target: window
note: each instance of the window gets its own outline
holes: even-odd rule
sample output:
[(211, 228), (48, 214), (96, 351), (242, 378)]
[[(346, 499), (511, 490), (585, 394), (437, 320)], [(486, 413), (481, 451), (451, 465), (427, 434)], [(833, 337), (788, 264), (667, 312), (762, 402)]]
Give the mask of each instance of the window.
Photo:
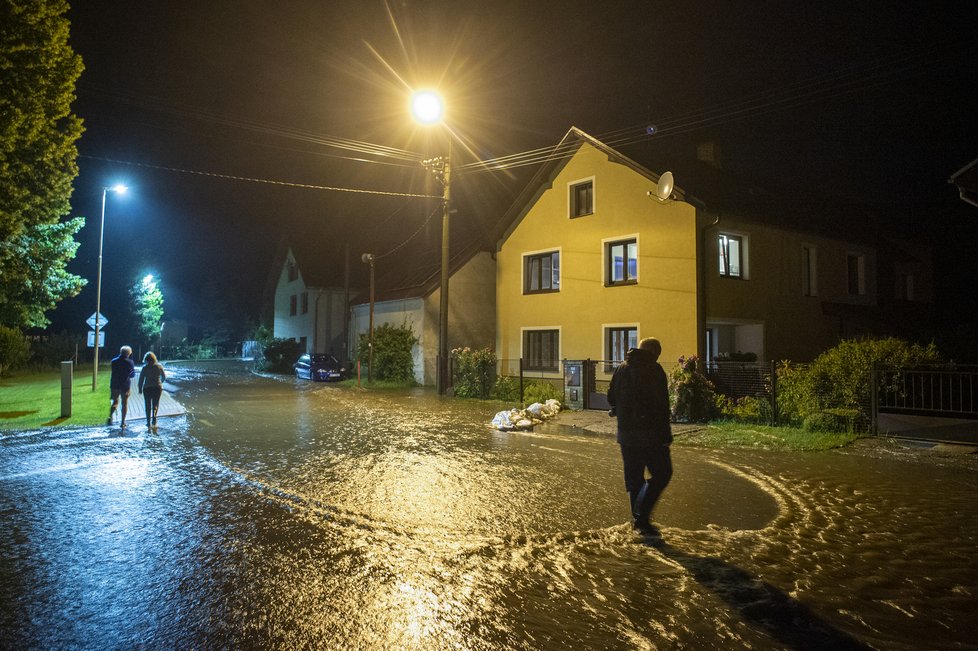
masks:
[(288, 281), (292, 282), (298, 279), (298, 274), (296, 262), (289, 260), (287, 265)]
[(534, 293), (553, 292), (559, 291), (560, 282), (559, 263), (560, 253), (556, 251), (546, 253), (524, 256), (525, 265), (524, 272), (524, 294)]
[(914, 275), (911, 273), (900, 273), (898, 277), (898, 299), (906, 301), (914, 301)]
[(570, 195), (569, 199), (570, 217), (573, 218), (592, 214), (594, 210), (594, 194), (593, 179), (576, 183), (570, 185)]
[(802, 288), (802, 294), (805, 296), (817, 296), (817, 251), (816, 247), (808, 245), (803, 245), (801, 250), (802, 264), (801, 274)]
[(523, 351), (524, 369), (536, 371), (557, 371), (559, 354), (559, 330), (553, 329), (551, 330), (524, 330), (523, 335)]
[(720, 234), (718, 239), (719, 257), (719, 272), (721, 276), (735, 278), (743, 278), (743, 237), (736, 235)]
[[(628, 349), (638, 347), (638, 332), (636, 327), (610, 327), (606, 329), (606, 359), (613, 362), (622, 362)], [(606, 367), (606, 372), (613, 372), (614, 368), (617, 364), (608, 364)]]
[(865, 295), (865, 256), (851, 253), (847, 255), (847, 284), (848, 294), (853, 295)]
[(606, 245), (607, 273), (606, 285), (631, 284), (637, 283), (637, 268), (638, 264), (637, 243), (635, 239), (611, 242)]
[(290, 316), (295, 316), (297, 313), (297, 295), (290, 295)]
[(308, 292), (303, 292), (301, 295), (301, 313), (304, 314), (308, 313), (309, 301)]

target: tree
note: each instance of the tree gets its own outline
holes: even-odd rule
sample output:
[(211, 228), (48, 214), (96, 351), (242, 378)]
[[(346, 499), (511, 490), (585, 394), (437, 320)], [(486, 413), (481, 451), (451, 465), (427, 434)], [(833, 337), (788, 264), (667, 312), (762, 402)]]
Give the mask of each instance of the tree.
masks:
[(76, 142), (83, 130), (82, 121), (70, 111), (75, 95), (75, 84), (83, 68), (82, 60), (69, 45), (68, 3), (63, 0), (0, 0), (0, 177), (0, 322), (11, 327), (45, 326), (48, 322), (44, 314), (65, 298), (77, 295), (86, 281), (66, 271), (66, 265), (74, 256), (78, 246), (73, 237), (84, 224), (82, 217), (59, 223), (69, 212), (73, 179), (78, 175)]
[(136, 317), (138, 333), (148, 345), (160, 334), (163, 311), (163, 295), (158, 282), (151, 273), (137, 280), (129, 290), (133, 311)]

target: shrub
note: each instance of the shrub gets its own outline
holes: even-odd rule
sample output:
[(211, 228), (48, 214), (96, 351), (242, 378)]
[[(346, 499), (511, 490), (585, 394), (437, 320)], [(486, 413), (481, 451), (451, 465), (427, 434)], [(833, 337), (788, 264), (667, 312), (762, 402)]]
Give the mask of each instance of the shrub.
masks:
[[(846, 340), (825, 352), (806, 368), (791, 368), (784, 361), (778, 369), (778, 399), (779, 413), (788, 421), (803, 424), (811, 415), (829, 410), (846, 420), (848, 428), (864, 427), (869, 421), (872, 368), (874, 364), (883, 367), (910, 367), (939, 363), (942, 358), (933, 343), (925, 347), (890, 337), (878, 339)], [(889, 381), (884, 372), (882, 379), (884, 385)]]
[(722, 417), (745, 422), (762, 423), (769, 423), (772, 419), (770, 403), (765, 396), (746, 396), (736, 399), (720, 394), (715, 395), (716, 412)]
[(535, 402), (544, 403), (549, 399), (556, 399), (562, 402), (563, 398), (558, 389), (551, 383), (544, 381), (532, 381), (524, 386), (523, 402), (527, 404), (537, 403)]
[(670, 399), (672, 404), (672, 419), (678, 422), (705, 422), (714, 418), (717, 413), (717, 409), (713, 384), (699, 369), (698, 359), (695, 355), (688, 357), (680, 357), (677, 365), (671, 372), (669, 376)]
[(273, 338), (263, 346), (261, 358), (256, 361), (256, 367), (267, 372), (288, 374), (292, 372), (294, 362), (302, 352), (299, 342), (289, 339)]
[(46, 335), (35, 340), (32, 346), (35, 363), (44, 367), (57, 367), (61, 362), (71, 360), (75, 357), (77, 347), (83, 344), (81, 335), (72, 335), (64, 331), (57, 334)]
[(496, 379), (496, 357), (492, 349), (488, 348), (473, 350), (468, 347), (452, 349), (451, 353), (453, 361), (453, 378), (454, 396), (461, 397), (489, 399)]
[[(373, 367), (372, 377), (377, 380), (410, 383), (415, 381), (414, 371), (413, 348), (419, 341), (409, 326), (405, 324), (397, 327), (387, 324), (374, 328), (373, 335)], [(361, 334), (356, 357), (363, 364), (369, 363), (369, 334)]]
[(29, 342), (19, 330), (0, 325), (0, 376), (13, 369), (21, 367), (29, 360), (31, 350)]
[(491, 392), (491, 397), (496, 400), (508, 402), (523, 402), (520, 393), (520, 383), (518, 377), (508, 376), (498, 376)]

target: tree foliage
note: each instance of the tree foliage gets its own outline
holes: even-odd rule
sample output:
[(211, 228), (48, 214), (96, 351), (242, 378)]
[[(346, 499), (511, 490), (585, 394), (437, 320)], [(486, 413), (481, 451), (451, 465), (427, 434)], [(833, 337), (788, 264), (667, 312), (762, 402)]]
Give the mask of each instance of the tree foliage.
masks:
[(453, 364), (453, 380), (454, 396), (461, 397), (488, 399), (496, 381), (496, 366), (497, 360), (494, 352), (491, 348), (475, 349), (465, 347), (453, 349), (451, 353)]
[(669, 387), (672, 412), (672, 419), (677, 422), (706, 422), (716, 417), (718, 412), (714, 395), (715, 391), (712, 383), (702, 372), (697, 356), (693, 355), (688, 357), (680, 357), (677, 366), (669, 373)]
[(19, 330), (0, 325), (0, 376), (4, 375), (8, 370), (17, 368), (25, 364), (30, 356), (30, 343)]
[(160, 333), (163, 314), (163, 294), (156, 279), (150, 274), (137, 280), (132, 286), (129, 291), (131, 299), (133, 312), (136, 317), (137, 328), (140, 335), (146, 343), (151, 343)]
[(845, 419), (849, 428), (865, 426), (870, 417), (871, 381), (873, 365), (885, 370), (880, 379), (885, 383), (887, 379), (885, 368), (903, 368), (940, 363), (943, 359), (933, 343), (926, 346), (912, 344), (897, 338), (889, 337), (876, 339), (845, 340), (823, 353), (809, 367), (793, 367), (784, 362), (778, 369), (778, 406), (781, 417), (792, 423), (801, 424), (807, 420), (813, 423), (823, 418), (811, 418), (817, 414), (830, 412), (836, 420)]
[(48, 322), (44, 313), (65, 298), (76, 295), (86, 281), (66, 271), (65, 266), (74, 256), (78, 245), (73, 238), (85, 221), (79, 218), (59, 223), (69, 212), (72, 183), (78, 172), (76, 142), (83, 130), (81, 121), (71, 110), (77, 80), (83, 68), (81, 59), (69, 45), (69, 23), (65, 15), (69, 5), (63, 0), (0, 0), (0, 177), (0, 322), (12, 327), (45, 326)]
[[(405, 325), (396, 327), (389, 324), (385, 324), (373, 329), (373, 378), (377, 380), (399, 382), (414, 382), (414, 373), (413, 348), (419, 341), (409, 326)], [(369, 355), (368, 334), (360, 335), (357, 357), (362, 364), (368, 363)]]

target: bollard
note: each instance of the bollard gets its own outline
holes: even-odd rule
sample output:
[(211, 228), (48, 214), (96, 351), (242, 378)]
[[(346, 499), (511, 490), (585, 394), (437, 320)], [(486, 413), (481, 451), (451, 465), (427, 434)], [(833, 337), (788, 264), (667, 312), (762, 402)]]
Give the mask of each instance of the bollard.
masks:
[(61, 362), (61, 412), (60, 417), (65, 418), (70, 417), (72, 412), (72, 394), (73, 364), (70, 360)]

